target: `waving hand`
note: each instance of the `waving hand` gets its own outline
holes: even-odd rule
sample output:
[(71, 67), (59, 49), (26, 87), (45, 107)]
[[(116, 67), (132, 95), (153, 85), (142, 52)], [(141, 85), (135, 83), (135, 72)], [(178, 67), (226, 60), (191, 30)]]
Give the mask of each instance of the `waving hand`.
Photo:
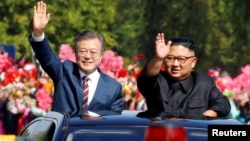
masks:
[(44, 1), (39, 1), (34, 7), (33, 24), (33, 32), (35, 36), (41, 36), (43, 34), (44, 30), (48, 23), (50, 18), (50, 13), (47, 13), (46, 7), (46, 3), (42, 2)]
[(164, 59), (168, 54), (171, 43), (171, 41), (168, 41), (167, 45), (165, 42), (165, 40), (164, 33), (158, 33), (156, 37), (155, 46), (155, 56), (160, 59)]

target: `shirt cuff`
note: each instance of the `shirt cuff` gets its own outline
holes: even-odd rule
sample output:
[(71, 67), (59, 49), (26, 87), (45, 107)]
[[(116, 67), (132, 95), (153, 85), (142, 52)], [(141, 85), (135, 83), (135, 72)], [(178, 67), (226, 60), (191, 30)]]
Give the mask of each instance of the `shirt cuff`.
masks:
[(45, 37), (44, 32), (41, 36), (37, 37), (33, 34), (33, 33), (32, 31), (32, 37), (33, 41), (38, 42), (42, 42), (40, 41), (44, 40)]
[(89, 116), (94, 117), (99, 117), (100, 115), (91, 111), (88, 111)]

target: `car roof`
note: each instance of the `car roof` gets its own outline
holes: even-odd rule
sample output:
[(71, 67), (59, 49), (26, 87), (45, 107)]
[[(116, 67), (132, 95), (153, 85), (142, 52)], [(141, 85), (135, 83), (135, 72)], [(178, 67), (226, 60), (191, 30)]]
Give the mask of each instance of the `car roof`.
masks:
[(69, 116), (73, 113), (69, 114), (61, 113), (51, 111), (45, 116), (48, 117), (58, 117), (62, 116), (66, 117), (63, 122), (71, 126), (78, 126), (85, 125), (83, 126), (94, 125), (105, 126), (118, 125), (122, 126), (123, 125), (130, 126), (128, 125), (135, 126), (145, 126), (154, 124), (169, 125), (179, 126), (186, 127), (192, 127), (207, 128), (208, 125), (236, 125), (245, 124), (235, 119), (226, 119), (228, 118), (222, 119), (201, 120), (191, 119), (163, 119), (159, 117), (154, 118), (154, 119), (150, 118), (146, 118), (138, 117), (137, 114), (143, 111), (129, 110), (124, 110), (121, 115), (114, 115), (104, 116), (98, 119), (81, 119), (80, 116)]

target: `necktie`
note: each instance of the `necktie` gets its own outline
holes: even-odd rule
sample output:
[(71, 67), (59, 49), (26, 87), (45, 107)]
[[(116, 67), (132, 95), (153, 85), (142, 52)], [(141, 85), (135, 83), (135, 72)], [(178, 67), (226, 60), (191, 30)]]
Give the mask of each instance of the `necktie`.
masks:
[(86, 76), (84, 76), (83, 79), (83, 102), (81, 103), (83, 103), (82, 107), (83, 117), (89, 116), (88, 115), (88, 99), (89, 87), (87, 81), (88, 83), (89, 78)]

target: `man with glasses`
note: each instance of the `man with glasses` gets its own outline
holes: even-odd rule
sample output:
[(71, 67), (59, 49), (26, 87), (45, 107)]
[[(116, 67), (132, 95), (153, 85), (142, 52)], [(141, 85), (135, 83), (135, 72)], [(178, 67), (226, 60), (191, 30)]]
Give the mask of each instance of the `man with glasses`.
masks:
[[(75, 39), (74, 48), (76, 59), (76, 63), (69, 60), (63, 62), (55, 55), (50, 47), (47, 39), (45, 35), (44, 30), (48, 23), (50, 18), (50, 14), (46, 12), (46, 5), (43, 1), (39, 1), (34, 7), (33, 26), (33, 30), (32, 34), (29, 38), (30, 43), (35, 53), (36, 57), (44, 70), (51, 78), (53, 80), (55, 89), (54, 94), (54, 100), (51, 111), (68, 112), (74, 113), (75, 112), (83, 113), (83, 108), (87, 108), (88, 116), (97, 117), (107, 115), (121, 114), (123, 107), (122, 86), (119, 82), (105, 74), (98, 68), (103, 55), (105, 42), (102, 36), (92, 31), (84, 31), (78, 34)], [(85, 80), (81, 79), (86, 75), (88, 78), (86, 83), (89, 85), (83, 85)], [(85, 113), (86, 109), (84, 109)]]
[(197, 119), (220, 118), (226, 118), (231, 109), (229, 101), (216, 86), (214, 80), (210, 76), (194, 71), (195, 66), (198, 58), (195, 55), (195, 42), (189, 39), (180, 37), (170, 39), (166, 44), (163, 32), (156, 35), (155, 48), (155, 55), (144, 68), (138, 78), (137, 82), (138, 88), (146, 100), (148, 110), (139, 114), (139, 116), (143, 116), (154, 117), (159, 116), (165, 118), (174, 118)]

